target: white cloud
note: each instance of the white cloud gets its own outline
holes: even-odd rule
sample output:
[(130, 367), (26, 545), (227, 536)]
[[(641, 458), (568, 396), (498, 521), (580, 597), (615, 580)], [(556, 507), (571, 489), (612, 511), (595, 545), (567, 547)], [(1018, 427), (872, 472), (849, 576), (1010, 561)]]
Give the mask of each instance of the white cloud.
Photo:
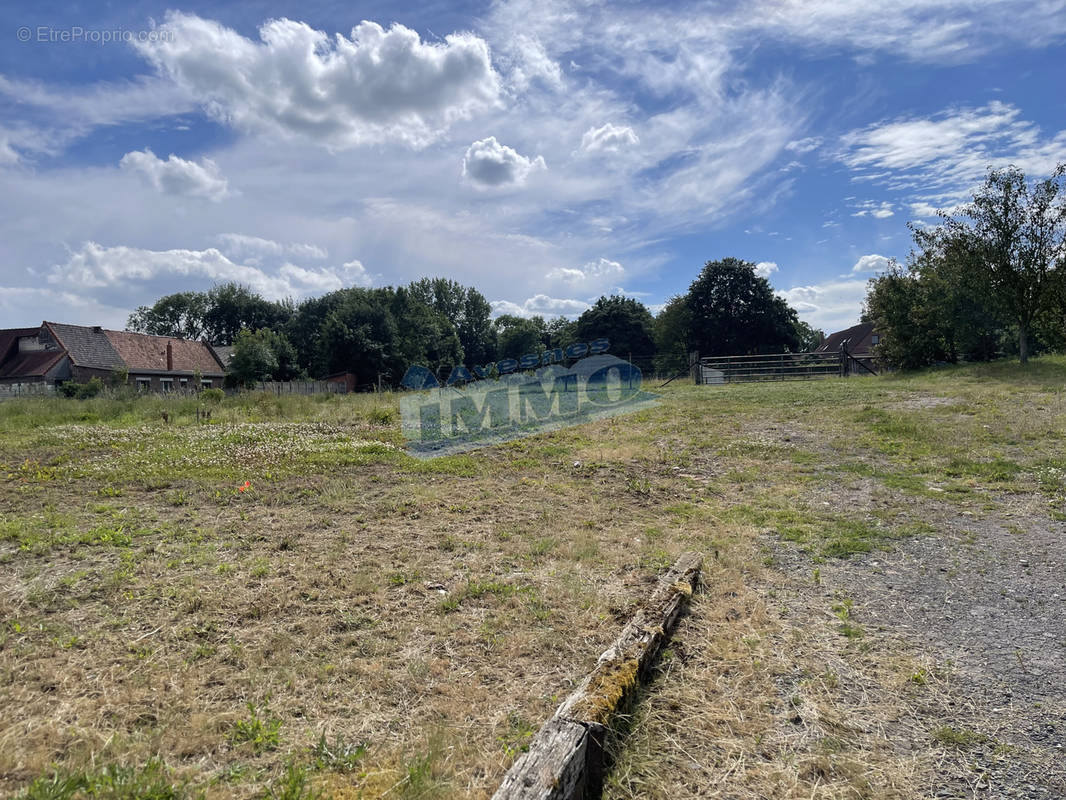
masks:
[(20, 157), (13, 147), (10, 137), (7, 135), (0, 134), (0, 165), (5, 164), (14, 164), (20, 162)]
[(813, 326), (829, 333), (848, 327), (858, 322), (867, 289), (867, 281), (858, 279), (832, 280), (817, 284), (796, 287), (777, 293), (782, 297), (796, 310), (801, 318)]
[(860, 257), (852, 267), (850, 274), (854, 275), (868, 273), (878, 273), (886, 271), (890, 266), (892, 262), (890, 258), (875, 254), (868, 254)]
[(821, 146), (823, 141), (821, 137), (814, 136), (792, 141), (785, 145), (785, 149), (800, 154), (804, 154), (815, 150)]
[(212, 160), (205, 158), (198, 163), (180, 158), (173, 154), (165, 161), (156, 156), (151, 150), (147, 148), (143, 151), (132, 151), (123, 156), (119, 164), (122, 169), (140, 174), (151, 185), (163, 194), (200, 197), (218, 202), (228, 195), (228, 183)]
[[(42, 287), (0, 286), (0, 316), (5, 320), (21, 320), (19, 324), (27, 327), (39, 324), (46, 319), (72, 324), (99, 325), (117, 329), (123, 329), (130, 311), (106, 304), (82, 292), (74, 292)], [(39, 313), (31, 312), (27, 317), (27, 309), (36, 309)]]
[(452, 124), (497, 104), (500, 80), (492, 66), (487, 42), (470, 33), (450, 34), (440, 43), (424, 43), (416, 32), (397, 23), (387, 29), (365, 20), (353, 28), (349, 39), (340, 33), (332, 37), (304, 23), (282, 18), (270, 20), (260, 27), (258, 43), (212, 20), (171, 11), (161, 29), (170, 35), (134, 44), (140, 53), (217, 119), (246, 130), (306, 138), (337, 149), (368, 143), (398, 140), (415, 147), (426, 146)]
[(854, 217), (864, 217), (869, 216), (880, 219), (894, 216), (893, 204), (887, 201), (883, 201), (880, 203), (873, 201), (865, 201), (852, 207), (860, 209), (850, 215)]
[(587, 152), (617, 152), (625, 147), (639, 145), (640, 139), (630, 126), (617, 126), (611, 123), (607, 123), (598, 128), (589, 128), (582, 136), (581, 149)]
[(525, 300), (521, 305), (509, 301), (501, 300), (491, 302), (493, 314), (498, 316), (505, 314), (523, 317), (530, 317), (538, 315), (547, 317), (562, 316), (574, 317), (579, 315), (590, 307), (588, 303), (578, 300), (553, 298), (543, 294), (537, 294)]
[(561, 88), (563, 84), (563, 75), (558, 63), (549, 56), (543, 44), (535, 37), (522, 33), (507, 42), (503, 49), (506, 61), (510, 64), (510, 83), (518, 92), (526, 91), (535, 80), (539, 80), (549, 87), (555, 89)]
[(182, 89), (168, 79), (157, 77), (140, 77), (126, 81), (104, 82), (67, 88), (56, 88), (34, 80), (14, 79), (0, 75), (0, 95), (5, 95), (21, 104), (47, 110), (52, 113), (58, 124), (74, 129), (80, 134), (91, 128), (145, 120), (181, 114), (195, 109), (195, 104)]
[(602, 257), (596, 261), (586, 263), (582, 268), (556, 268), (549, 271), (545, 277), (551, 282), (563, 285), (569, 290), (585, 296), (590, 296), (618, 287), (625, 274), (625, 270), (620, 263)]
[(991, 50), (1011, 42), (1040, 46), (1062, 38), (1066, 30), (1066, 16), (1058, 2), (1029, 3), (997, 2), (974, 4), (968, 0), (889, 0), (875, 5), (834, 0), (762, 0), (741, 6), (736, 23), (765, 37), (774, 34), (803, 41), (820, 48), (845, 46), (852, 48), (858, 59), (868, 60), (878, 51), (920, 62), (972, 62)]
[(351, 261), (338, 268), (306, 269), (286, 262), (276, 271), (270, 271), (251, 264), (237, 264), (216, 249), (197, 250), (177, 249), (160, 251), (122, 246), (107, 247), (89, 240), (78, 250), (70, 253), (66, 263), (54, 265), (48, 276), (48, 283), (87, 290), (112, 289), (129, 291), (133, 284), (144, 284), (162, 279), (200, 279), (204, 284), (233, 281), (245, 285), (271, 299), (308, 296), (353, 285), (365, 286), (370, 284), (370, 278), (360, 261)]
[(223, 233), (214, 238), (220, 242), (223, 251), (232, 258), (245, 259), (262, 257), (280, 257), (287, 254), (297, 257), (316, 259), (324, 259), (328, 257), (328, 250), (315, 245), (303, 243), (280, 243), (276, 241), (259, 237), (235, 233)]
[(546, 163), (541, 155), (531, 159), (521, 155), (512, 148), (501, 144), (491, 135), (485, 139), (474, 142), (467, 150), (462, 163), (462, 174), (474, 184), (483, 188), (504, 188), (524, 185), (528, 176), (534, 171), (546, 169)]
[(776, 262), (770, 262), (764, 261), (762, 262), (758, 262), (755, 267), (755, 272), (758, 276), (769, 279), (772, 274), (778, 271), (779, 268)]
[(994, 101), (980, 107), (951, 109), (928, 117), (908, 117), (880, 122), (845, 134), (841, 139), (842, 148), (837, 154), (838, 159), (855, 172), (855, 179), (875, 183), (908, 195), (907, 204), (917, 216), (931, 216), (937, 207), (953, 208), (968, 199), (968, 194), (982, 182), (988, 168), (1015, 164), (1031, 176), (1048, 175), (1066, 148), (1066, 130), (1047, 138), (1034, 123), (1021, 119), (1019, 109), (999, 101)]

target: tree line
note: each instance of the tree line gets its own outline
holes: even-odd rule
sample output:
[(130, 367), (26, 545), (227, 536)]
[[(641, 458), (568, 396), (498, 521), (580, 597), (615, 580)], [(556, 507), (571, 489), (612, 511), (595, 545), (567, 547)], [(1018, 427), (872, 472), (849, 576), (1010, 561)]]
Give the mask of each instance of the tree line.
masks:
[(1032, 355), (1066, 348), (1066, 165), (1058, 165), (1049, 178), (1030, 182), (1017, 167), (990, 170), (983, 185), (974, 193), (972, 201), (951, 212), (941, 212), (939, 225), (928, 227), (910, 225), (914, 246), (905, 266), (893, 264), (888, 271), (870, 281), (863, 316), (880, 334), (877, 357), (888, 366), (907, 370), (937, 363), (1016, 356), (1025, 364)]
[(656, 316), (638, 299), (617, 295), (603, 296), (577, 318), (503, 315), (493, 318), (491, 305), (480, 291), (445, 278), (425, 278), (402, 287), (346, 288), (302, 301), (271, 301), (236, 283), (221, 284), (205, 292), (182, 292), (164, 296), (152, 305), (139, 307), (128, 319), (128, 330), (187, 339), (203, 339), (215, 345), (234, 346), (229, 379), (236, 385), (250, 385), (262, 380), (291, 380), (322, 377), (343, 372), (354, 372), (360, 385), (397, 385), (409, 365), (419, 364), (445, 376), (454, 364), (478, 365), (600, 338), (609, 339), (612, 354), (633, 359), (643, 370), (669, 373), (687, 370), (689, 353), (724, 355), (807, 350), (815, 348), (825, 336), (798, 319), (796, 311), (774, 293), (767, 280), (756, 274), (754, 262), (730, 258), (707, 262), (686, 293), (672, 298)]

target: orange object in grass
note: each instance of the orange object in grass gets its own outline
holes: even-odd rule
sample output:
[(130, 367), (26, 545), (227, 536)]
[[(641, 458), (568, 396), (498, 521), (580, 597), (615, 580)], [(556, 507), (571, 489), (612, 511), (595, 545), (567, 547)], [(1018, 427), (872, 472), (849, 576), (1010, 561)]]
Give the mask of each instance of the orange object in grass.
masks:
[(250, 481), (244, 481), (246, 482), (242, 485), (238, 487), (238, 491), (243, 492), (250, 488), (251, 488), (251, 486)]

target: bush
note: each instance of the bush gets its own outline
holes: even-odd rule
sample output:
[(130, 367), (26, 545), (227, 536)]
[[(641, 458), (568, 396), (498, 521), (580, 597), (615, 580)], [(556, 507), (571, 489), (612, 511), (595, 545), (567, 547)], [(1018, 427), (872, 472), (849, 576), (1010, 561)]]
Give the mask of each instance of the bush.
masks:
[(200, 393), (200, 397), (203, 401), (212, 403), (216, 405), (220, 404), (224, 398), (225, 394), (222, 389), (212, 388), (202, 389)]
[(98, 396), (104, 387), (103, 383), (99, 377), (94, 377), (85, 383), (79, 383), (72, 381), (65, 382), (60, 387), (60, 391), (64, 396), (79, 399), (87, 399)]

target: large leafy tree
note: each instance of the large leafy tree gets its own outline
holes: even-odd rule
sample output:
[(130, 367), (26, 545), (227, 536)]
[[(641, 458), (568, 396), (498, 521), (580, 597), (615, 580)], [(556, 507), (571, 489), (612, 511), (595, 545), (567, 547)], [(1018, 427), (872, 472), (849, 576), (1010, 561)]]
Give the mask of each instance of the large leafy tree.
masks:
[(802, 343), (797, 332), (798, 318), (795, 311), (781, 298), (776, 296), (766, 279), (756, 274), (754, 263), (733, 258), (707, 262), (697, 279), (691, 284), (687, 299), (690, 315), (689, 344), (703, 356), (752, 354), (760, 352), (799, 351)]
[(207, 296), (201, 292), (181, 292), (162, 297), (151, 306), (141, 306), (132, 313), (127, 322), (127, 329), (135, 332), (193, 340), (199, 339), (203, 336), (205, 328), (204, 318), (207, 307)]
[(449, 316), (421, 299), (417, 293), (401, 287), (395, 291), (390, 300), (390, 309), (397, 326), (397, 355), (405, 366), (417, 364), (427, 367), (436, 373), (455, 365), (463, 363), (463, 348), (458, 334)]
[(927, 311), (930, 306), (928, 285), (922, 283), (917, 273), (894, 263), (885, 272), (870, 280), (863, 316), (864, 321), (872, 322), (881, 337), (875, 349), (879, 360), (892, 367), (902, 369), (918, 368), (948, 357), (943, 340), (933, 319)]
[(814, 351), (818, 347), (824, 342), (826, 337), (823, 331), (812, 326), (803, 320), (799, 320), (796, 324), (796, 333), (799, 339), (799, 349), (804, 352)]
[(249, 386), (261, 381), (277, 380), (282, 381), (292, 380), (300, 376), (301, 372), (296, 362), (296, 352), (284, 334), (267, 329), (252, 330), (246, 328), (239, 332), (234, 341), (233, 357), (230, 363), (230, 382), (240, 385)]
[(181, 292), (165, 296), (152, 305), (139, 307), (128, 319), (127, 328), (132, 331), (188, 339), (205, 338), (215, 345), (232, 345), (241, 329), (257, 330), (267, 328), (280, 331), (294, 314), (294, 306), (290, 301), (276, 302), (267, 300), (254, 291), (235, 283), (218, 284), (207, 292)]
[(491, 318), (491, 305), (477, 289), (463, 286), (455, 281), (443, 278), (424, 278), (408, 286), (411, 295), (449, 320), (455, 329), (466, 363), (484, 363), (492, 360), (496, 352), (495, 330)]
[(945, 215), (945, 226), (950, 236), (966, 243), (998, 306), (1007, 315), (1016, 331), (1020, 363), (1026, 363), (1030, 353), (1030, 336), (1041, 318), (1055, 303), (1056, 289), (1066, 257), (1066, 200), (1064, 182), (1066, 164), (1058, 166), (1049, 178), (1029, 184), (1023, 172), (1014, 166), (990, 171), (983, 185), (957, 216)]
[(619, 357), (647, 358), (654, 355), (654, 342), (653, 338), (654, 320), (646, 306), (637, 300), (617, 295), (602, 296), (588, 309), (582, 313), (576, 321), (575, 332), (579, 341), (589, 341), (601, 338), (609, 339), (610, 352)]
[(692, 313), (686, 295), (674, 295), (665, 305), (656, 317), (653, 330), (657, 354), (655, 364), (657, 371), (671, 373), (680, 372), (688, 368), (689, 360)]
[(360, 382), (376, 381), (379, 375), (393, 377), (402, 374), (403, 361), (400, 355), (398, 327), (389, 307), (387, 290), (347, 289), (335, 309), (330, 311), (323, 321), (318, 334), (318, 348), (315, 373), (319, 375), (352, 371)]
[(518, 358), (526, 354), (542, 352), (550, 342), (550, 335), (545, 320), (539, 316), (524, 318), (512, 315), (502, 315), (494, 320), (497, 336), (497, 359)]
[(292, 301), (275, 302), (267, 300), (248, 288), (232, 282), (215, 286), (207, 292), (204, 316), (204, 332), (209, 341), (215, 344), (228, 345), (234, 342), (239, 332), (245, 328), (256, 330), (267, 328), (278, 331), (282, 330), (295, 313)]

